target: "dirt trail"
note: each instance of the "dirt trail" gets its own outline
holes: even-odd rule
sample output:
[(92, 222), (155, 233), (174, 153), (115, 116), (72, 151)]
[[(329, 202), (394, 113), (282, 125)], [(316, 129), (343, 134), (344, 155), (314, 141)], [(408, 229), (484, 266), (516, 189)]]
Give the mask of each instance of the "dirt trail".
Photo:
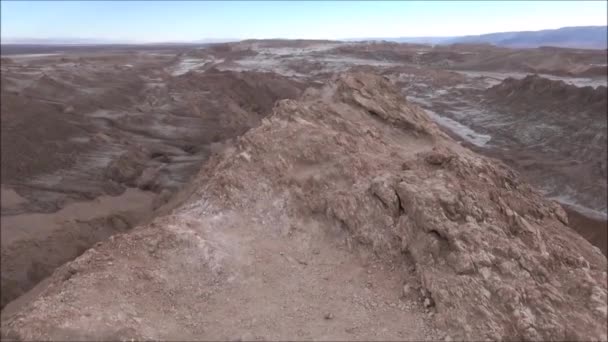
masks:
[[(147, 250), (111, 240), (103, 245), (133, 249), (121, 258), (114, 258), (101, 251), (101, 259), (91, 255), (98, 249), (88, 252), (72, 266), (65, 280), (73, 276), (92, 283), (86, 293), (74, 292), (67, 288), (56, 295), (78, 301), (80, 318), (73, 317), (57, 325), (52, 323), (59, 313), (42, 302), (49, 326), (36, 328), (20, 338), (73, 340), (154, 339), (189, 340), (284, 340), (288, 339), (353, 340), (436, 340), (444, 337), (431, 327), (432, 313), (425, 312), (420, 293), (413, 289), (418, 286), (409, 269), (400, 262), (388, 264), (367, 254), (358, 256), (347, 246), (342, 231), (327, 237), (326, 227), (316, 227), (304, 224), (290, 232), (269, 231), (268, 227), (256, 222), (242, 222), (242, 214), (229, 213), (210, 218), (214, 223), (201, 221), (199, 217), (180, 216), (178, 221), (168, 220), (166, 227), (173, 233), (135, 231), (134, 235), (150, 244)], [(82, 267), (89, 262), (96, 272), (104, 272), (103, 280), (93, 280)], [(157, 266), (139, 264), (151, 253)], [(409, 282), (413, 291), (403, 297), (403, 285)], [(105, 296), (108, 287), (114, 287), (115, 300)], [(11, 315), (15, 310), (10, 304), (2, 313), (3, 317)], [(135, 287), (111, 286), (124, 282), (132, 282)], [(33, 293), (49, 294), (44, 290), (34, 289)], [(184, 231), (182, 225), (192, 227)], [(50, 286), (42, 282), (41, 287)]]

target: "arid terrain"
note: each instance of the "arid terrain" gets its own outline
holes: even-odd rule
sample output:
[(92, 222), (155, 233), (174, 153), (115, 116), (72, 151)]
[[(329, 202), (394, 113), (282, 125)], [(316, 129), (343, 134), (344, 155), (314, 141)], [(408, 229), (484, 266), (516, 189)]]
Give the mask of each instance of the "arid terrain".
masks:
[(432, 46), (415, 44), (286, 40), (253, 40), (222, 44), (147, 46), (2, 46), (1, 75), (1, 324), (3, 340), (128, 340), (132, 339), (213, 340), (448, 340), (453, 339), (566, 340), (606, 340), (607, 298), (607, 56), (606, 51), (557, 48), (513, 49), (483, 45)]

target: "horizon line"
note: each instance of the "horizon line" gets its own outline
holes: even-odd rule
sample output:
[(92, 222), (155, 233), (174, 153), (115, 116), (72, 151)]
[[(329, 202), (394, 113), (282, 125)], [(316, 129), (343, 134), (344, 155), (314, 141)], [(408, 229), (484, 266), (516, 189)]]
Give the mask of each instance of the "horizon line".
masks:
[[(215, 42), (220, 43), (237, 42), (249, 40), (315, 40), (338, 41), (364, 41), (394, 39), (444, 39), (462, 37), (470, 37), (501, 33), (519, 33), (536, 32), (550, 30), (556, 30), (568, 28), (599, 27), (608, 27), (608, 25), (586, 25), (582, 26), (564, 26), (556, 28), (549, 28), (537, 30), (515, 31), (506, 31), (492, 32), (477, 34), (455, 35), (447, 36), (443, 35), (435, 36), (393, 36), (332, 38), (283, 38), (279, 37), (269, 38), (203, 38), (199, 39), (182, 41), (178, 40), (150, 41), (144, 41), (114, 38), (70, 37), (47, 37), (43, 38), (25, 37), (0, 37), (0, 45), (16, 44), (29, 45), (35, 44), (58, 45), (101, 45), (108, 44), (121, 45), (119, 44), (132, 45), (161, 44), (205, 44)], [(18, 42), (4, 43), (4, 40), (67, 40), (99, 41), (97, 42), (51, 43), (47, 42), (33, 43), (22, 43)]]

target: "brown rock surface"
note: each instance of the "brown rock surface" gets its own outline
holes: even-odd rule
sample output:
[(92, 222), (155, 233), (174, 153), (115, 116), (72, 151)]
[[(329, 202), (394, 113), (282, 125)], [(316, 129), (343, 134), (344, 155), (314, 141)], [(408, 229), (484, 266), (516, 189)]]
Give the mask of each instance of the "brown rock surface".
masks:
[[(443, 337), (455, 339), (562, 340), (606, 340), (606, 257), (567, 226), (563, 209), (520, 181), (518, 175), (502, 164), (468, 151), (443, 134), (418, 106), (407, 103), (385, 78), (363, 73), (342, 74), (321, 89), (309, 89), (300, 101), (280, 100), (269, 117), (237, 139), (236, 147), (212, 156), (193, 183), (194, 192), (184, 204), (170, 214), (99, 245), (59, 269), (27, 298), (19, 310), (8, 306), (2, 313), (2, 336), (24, 340), (177, 339), (247, 339), (391, 339), (436, 340)], [(403, 296), (403, 281), (420, 289), (413, 295), (419, 305), (398, 311), (389, 302)], [(361, 273), (352, 273), (363, 265), (374, 265)]]
[(489, 97), (495, 101), (502, 101), (511, 106), (526, 107), (536, 109), (542, 108), (547, 111), (557, 111), (558, 113), (589, 112), (599, 116), (606, 115), (607, 99), (607, 90), (605, 86), (599, 86), (594, 88), (590, 86), (582, 87), (578, 87), (560, 80), (553, 80), (534, 74), (521, 79), (509, 78), (490, 88), (485, 92)]

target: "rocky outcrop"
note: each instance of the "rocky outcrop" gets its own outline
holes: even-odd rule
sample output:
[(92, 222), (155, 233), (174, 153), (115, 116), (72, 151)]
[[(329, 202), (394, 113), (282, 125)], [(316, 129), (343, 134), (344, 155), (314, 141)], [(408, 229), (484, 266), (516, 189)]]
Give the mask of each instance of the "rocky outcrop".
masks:
[[(16, 312), (2, 312), (2, 335), (26, 340), (57, 339), (164, 339), (177, 336), (194, 339), (206, 336), (199, 324), (210, 311), (206, 301), (210, 292), (244, 280), (243, 246), (251, 241), (241, 237), (248, 232), (286, 236), (305, 233), (341, 231), (352, 251), (367, 249), (387, 260), (397, 259), (415, 269), (418, 280), (411, 283), (423, 296), (423, 305), (435, 313), (437, 327), (453, 339), (562, 340), (606, 340), (606, 257), (570, 229), (563, 209), (520, 181), (517, 174), (502, 164), (477, 155), (445, 136), (421, 109), (405, 101), (386, 79), (371, 74), (351, 73), (337, 77), (321, 89), (308, 89), (301, 100), (282, 100), (262, 123), (238, 138), (236, 147), (212, 157), (193, 183), (194, 193), (179, 209), (127, 234), (116, 236), (58, 270), (38, 292)], [(230, 235), (236, 229), (240, 235)]]
[(506, 103), (512, 106), (525, 107), (532, 109), (551, 111), (570, 114), (583, 112), (588, 113), (593, 113), (605, 119), (607, 104), (607, 90), (605, 86), (599, 86), (594, 88), (590, 86), (582, 87), (578, 87), (560, 80), (552, 80), (536, 75), (531, 74), (522, 79), (508, 78), (487, 90), (486, 95), (494, 101)]

